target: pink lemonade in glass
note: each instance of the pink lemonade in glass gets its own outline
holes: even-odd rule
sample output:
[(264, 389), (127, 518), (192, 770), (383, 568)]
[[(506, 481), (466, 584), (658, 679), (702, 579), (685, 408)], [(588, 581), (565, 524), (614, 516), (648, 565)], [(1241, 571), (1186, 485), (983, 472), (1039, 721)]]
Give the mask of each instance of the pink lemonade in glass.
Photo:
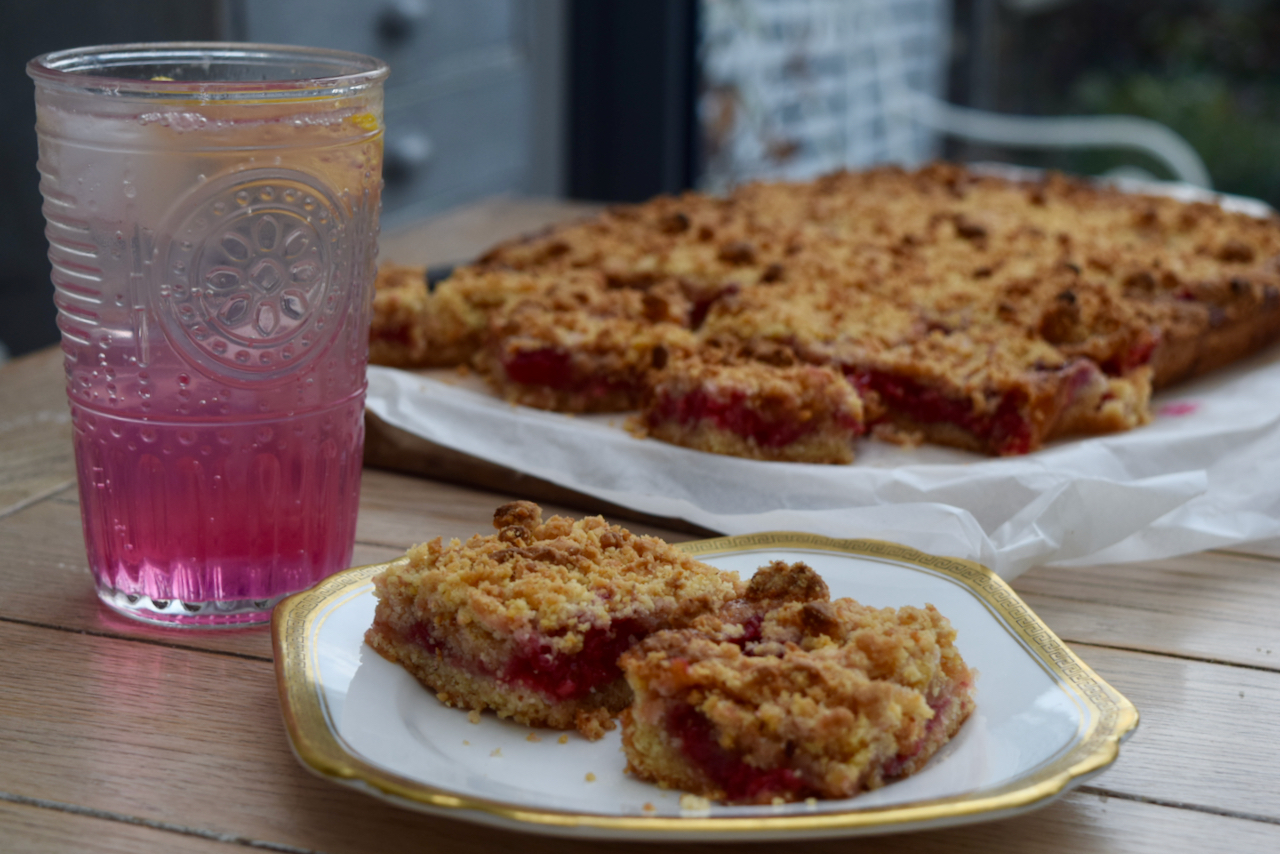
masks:
[(74, 429), (81, 507), (88, 557), (100, 598), (113, 609), (138, 619), (173, 625), (210, 626), (265, 622), (275, 602), (350, 564), (360, 480), (369, 315), (381, 180), (383, 63), (350, 53), (248, 45), (177, 44), (91, 48), (45, 55), (28, 66), (36, 84), (41, 182)]

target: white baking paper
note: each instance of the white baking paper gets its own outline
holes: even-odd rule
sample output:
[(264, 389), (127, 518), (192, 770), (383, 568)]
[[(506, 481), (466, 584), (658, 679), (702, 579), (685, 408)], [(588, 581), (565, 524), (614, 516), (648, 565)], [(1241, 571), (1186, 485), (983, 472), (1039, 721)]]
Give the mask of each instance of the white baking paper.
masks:
[(1154, 423), (1122, 434), (1062, 441), (1022, 458), (991, 458), (940, 447), (902, 448), (870, 439), (860, 441), (856, 463), (846, 466), (761, 462), (698, 452), (631, 435), (622, 428), (624, 416), (571, 416), (512, 406), (491, 395), (479, 382), (447, 371), (417, 373), (370, 367), (368, 408), (387, 423), (436, 443), (641, 512), (684, 519), (727, 535), (780, 530), (812, 532), (839, 538), (874, 538), (902, 543), (931, 553), (978, 560), (1009, 580), (1037, 564), (1066, 565), (1151, 559), (1280, 536), (1280, 350), (1272, 350), (1248, 362), (1156, 397)]

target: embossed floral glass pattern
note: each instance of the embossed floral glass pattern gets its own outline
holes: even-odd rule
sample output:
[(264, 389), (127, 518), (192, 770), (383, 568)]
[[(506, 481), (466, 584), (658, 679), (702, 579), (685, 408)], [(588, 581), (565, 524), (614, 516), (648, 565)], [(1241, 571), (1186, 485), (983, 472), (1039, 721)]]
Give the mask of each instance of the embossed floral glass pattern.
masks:
[(72, 412), (86, 544), (99, 595), (110, 607), (136, 618), (174, 625), (225, 625), (265, 621), (275, 601), (349, 565), (361, 463), (368, 316), (380, 203), (383, 63), (360, 55), (301, 48), (185, 43), (90, 48), (45, 55), (27, 66), (36, 86), (42, 188)]

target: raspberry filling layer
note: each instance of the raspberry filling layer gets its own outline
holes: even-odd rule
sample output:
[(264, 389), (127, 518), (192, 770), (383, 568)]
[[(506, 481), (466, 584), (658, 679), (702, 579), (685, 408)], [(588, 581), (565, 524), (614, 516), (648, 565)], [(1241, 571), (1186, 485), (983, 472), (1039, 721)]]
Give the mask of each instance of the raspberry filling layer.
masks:
[(639, 383), (633, 379), (601, 376), (581, 376), (575, 371), (571, 355), (555, 348), (544, 348), (532, 350), (522, 350), (506, 354), (501, 362), (508, 380), (520, 384), (545, 387), (558, 391), (583, 394), (589, 397), (602, 398), (617, 394), (637, 397), (640, 392)]
[(800, 799), (806, 788), (802, 780), (793, 770), (784, 768), (760, 769), (747, 764), (741, 757), (721, 747), (714, 737), (712, 725), (708, 719), (689, 705), (680, 703), (668, 713), (667, 724), (670, 733), (679, 740), (683, 755), (725, 793), (726, 800), (738, 803), (767, 803), (778, 796)]
[(607, 687), (623, 676), (616, 660), (629, 648), (645, 636), (645, 631), (638, 620), (624, 619), (615, 621), (607, 628), (594, 628), (585, 633), (581, 650), (571, 655), (559, 654), (541, 645), (537, 639), (531, 639), (521, 654), (512, 659), (500, 674), (495, 674), (477, 661), (459, 661), (432, 634), (428, 624), (418, 623), (406, 633), (409, 640), (430, 653), (447, 656), (453, 665), (478, 673), (532, 689), (556, 701), (580, 699), (595, 690)]
[(542, 646), (536, 639), (530, 641), (522, 655), (512, 660), (501, 675), (503, 680), (530, 688), (557, 700), (581, 699), (595, 689), (606, 687), (623, 676), (616, 662), (620, 655), (645, 635), (644, 629), (638, 620), (622, 619), (614, 621), (608, 628), (593, 628), (585, 633), (581, 650), (571, 655), (561, 655)]
[[(731, 393), (728, 397), (713, 397), (700, 388), (684, 395), (660, 394), (657, 403), (649, 412), (649, 424), (654, 427), (661, 422), (674, 422), (686, 427), (703, 420), (717, 428), (754, 441), (761, 448), (777, 448), (784, 447), (816, 431), (821, 421), (816, 419), (802, 421), (797, 418), (769, 418), (752, 406), (747, 394), (740, 392)], [(862, 425), (857, 419), (846, 413), (842, 413), (835, 419), (841, 428), (860, 434)]]
[(372, 338), (376, 340), (404, 346), (408, 346), (411, 342), (412, 334), (412, 328), (406, 325), (401, 325), (394, 327), (389, 327), (372, 331)]
[(1016, 390), (1003, 394), (994, 413), (987, 415), (975, 414), (969, 401), (950, 398), (939, 391), (907, 378), (876, 371), (857, 371), (849, 376), (858, 389), (875, 391), (890, 410), (898, 412), (921, 424), (950, 423), (972, 434), (996, 453), (1003, 455), (1025, 454), (1032, 448), (1032, 427), (1020, 411), (1026, 399), (1025, 394)]
[(567, 390), (573, 383), (574, 375), (571, 357), (567, 352), (549, 348), (534, 350), (522, 350), (507, 354), (503, 361), (503, 367), (507, 376), (511, 381), (524, 384), (544, 386), (559, 390)]

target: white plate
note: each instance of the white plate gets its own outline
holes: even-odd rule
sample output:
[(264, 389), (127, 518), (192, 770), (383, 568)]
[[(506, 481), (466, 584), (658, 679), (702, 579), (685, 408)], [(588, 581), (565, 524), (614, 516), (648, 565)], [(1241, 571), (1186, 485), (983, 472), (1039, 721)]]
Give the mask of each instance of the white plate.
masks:
[(1002, 817), (1045, 804), (1114, 761), (1120, 742), (1138, 723), (1135, 707), (1086, 667), (990, 570), (973, 563), (929, 556), (905, 547), (874, 541), (838, 541), (807, 534), (761, 534), (683, 544), (697, 558), (749, 577), (759, 565), (774, 559), (806, 561), (824, 576), (834, 597), (850, 596), (874, 607), (935, 604), (958, 630), (958, 646), (969, 665), (979, 671), (976, 711), (954, 739), (916, 775), (852, 799), (769, 807), (714, 807), (704, 812), (681, 811), (679, 794), (628, 778), (617, 730), (598, 742), (506, 722), (488, 713), (472, 725), (466, 713), (443, 706), (400, 667), (384, 660), (362, 642), (375, 608), (371, 579), (383, 566), (363, 567), (344, 572), (277, 606), (273, 625), (281, 700), (293, 748), (304, 765), (322, 776), (415, 809), (512, 829), (567, 836), (645, 840), (706, 840), (826, 837), (910, 830)]

